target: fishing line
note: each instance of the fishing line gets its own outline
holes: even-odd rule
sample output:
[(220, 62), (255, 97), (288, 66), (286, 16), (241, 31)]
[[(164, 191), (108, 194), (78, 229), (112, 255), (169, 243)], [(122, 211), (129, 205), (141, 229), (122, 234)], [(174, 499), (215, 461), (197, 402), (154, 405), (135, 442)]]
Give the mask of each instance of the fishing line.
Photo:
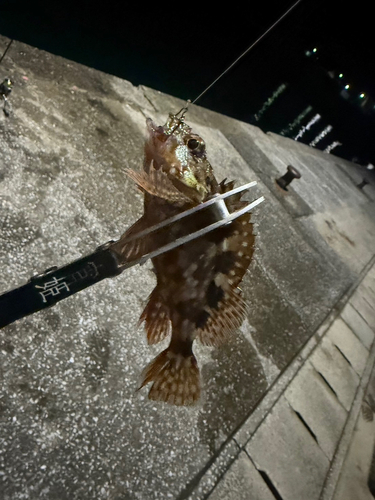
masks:
[(5, 56), (10, 48), (12, 44), (13, 40), (11, 40), (5, 49), (5, 51), (4, 52), (0, 58), (0, 64), (1, 64)]
[[(293, 5), (274, 22), (271, 26), (250, 45), (244, 52), (223, 71), (207, 88), (192, 101), (188, 100), (187, 103), (195, 104), (210, 88), (214, 85), (229, 71), (237, 64), (240, 59), (241, 59), (252, 49), (271, 31), (296, 7), (302, 0), (297, 0)], [(187, 108), (182, 108), (182, 110), (187, 109)]]

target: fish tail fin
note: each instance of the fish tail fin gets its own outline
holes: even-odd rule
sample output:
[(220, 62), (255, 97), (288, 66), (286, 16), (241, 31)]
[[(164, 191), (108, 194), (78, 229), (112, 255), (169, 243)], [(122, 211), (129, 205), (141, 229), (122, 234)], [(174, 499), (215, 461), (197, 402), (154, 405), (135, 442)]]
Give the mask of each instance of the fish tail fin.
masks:
[(159, 295), (159, 291), (157, 286), (150, 295), (147, 304), (142, 313), (139, 320), (139, 326), (144, 320), (145, 324), (145, 328), (149, 345), (155, 344), (163, 340), (171, 331), (171, 322), (169, 318), (169, 312), (167, 307), (161, 299)]
[(193, 405), (200, 399), (200, 374), (196, 359), (192, 351), (191, 346), (183, 352), (176, 352), (169, 346), (166, 350), (162, 351), (144, 370), (141, 384), (139, 389), (151, 382), (153, 383), (148, 396), (151, 400), (161, 401), (179, 406)]

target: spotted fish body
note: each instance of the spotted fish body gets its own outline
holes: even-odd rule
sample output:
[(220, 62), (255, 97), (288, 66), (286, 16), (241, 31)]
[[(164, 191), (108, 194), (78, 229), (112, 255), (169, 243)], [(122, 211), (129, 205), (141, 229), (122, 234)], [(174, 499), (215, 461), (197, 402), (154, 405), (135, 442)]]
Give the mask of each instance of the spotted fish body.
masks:
[[(240, 326), (246, 313), (245, 305), (238, 287), (249, 265), (253, 253), (254, 241), (253, 228), (248, 212), (229, 224), (157, 257), (152, 260), (157, 280), (156, 285), (140, 318), (140, 322), (144, 322), (149, 344), (156, 344), (170, 335), (170, 345), (144, 369), (141, 387), (152, 382), (148, 398), (178, 405), (190, 405), (199, 401), (201, 390), (199, 370), (192, 348), (196, 337), (205, 345), (218, 346), (229, 339), (233, 331)], [(129, 237), (176, 214), (199, 204), (216, 194), (226, 192), (233, 189), (234, 182), (217, 182), (210, 164), (207, 159), (204, 141), (183, 120), (171, 114), (165, 126), (159, 128), (148, 118), (147, 125), (149, 134), (145, 144), (144, 168), (142, 172), (127, 171), (129, 175), (144, 193), (144, 214), (121, 238), (114, 249), (125, 259), (136, 258), (176, 239), (208, 225), (217, 219), (211, 209), (202, 210), (151, 235), (128, 242)], [(240, 209), (248, 203), (240, 201), (241, 194), (229, 197), (226, 204), (230, 212)]]

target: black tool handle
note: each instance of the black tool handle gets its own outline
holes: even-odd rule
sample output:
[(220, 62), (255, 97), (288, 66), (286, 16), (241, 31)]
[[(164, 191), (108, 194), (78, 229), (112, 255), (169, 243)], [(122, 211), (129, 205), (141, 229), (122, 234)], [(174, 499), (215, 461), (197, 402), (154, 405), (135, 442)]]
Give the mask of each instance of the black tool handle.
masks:
[(105, 244), (95, 252), (60, 268), (55, 267), (49, 269), (43, 273), (31, 278), (28, 283), (16, 289), (6, 292), (0, 296), (0, 328), (5, 326), (25, 316), (54, 305), (58, 302), (106, 278), (115, 276), (121, 273), (115, 255)]

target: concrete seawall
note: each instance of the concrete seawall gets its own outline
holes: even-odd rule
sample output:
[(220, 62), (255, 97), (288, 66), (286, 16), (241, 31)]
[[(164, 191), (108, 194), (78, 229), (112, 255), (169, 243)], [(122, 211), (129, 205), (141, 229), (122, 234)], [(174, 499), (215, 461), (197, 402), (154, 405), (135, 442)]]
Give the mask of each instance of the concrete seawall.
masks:
[[(148, 345), (136, 322), (156, 281), (150, 265), (134, 267), (115, 279), (106, 280), (48, 309), (13, 323), (0, 331), (0, 500), (37, 499), (205, 499), (332, 499), (341, 486), (340, 472), (345, 469), (355, 429), (374, 424), (361, 422), (360, 408), (365, 403), (374, 360), (375, 305), (375, 187), (370, 183), (360, 190), (356, 185), (363, 179), (357, 166), (337, 157), (193, 105), (185, 119), (206, 141), (209, 159), (219, 180), (259, 181), (251, 196), (265, 195), (266, 201), (252, 212), (258, 233), (255, 256), (242, 286), (250, 311), (236, 339), (219, 350), (196, 345), (195, 350), (204, 380), (204, 398), (197, 408), (176, 408), (149, 402), (146, 390), (135, 393), (141, 370), (162, 348)], [(142, 213), (142, 196), (124, 172), (125, 167), (141, 168), (146, 116), (162, 125), (169, 112), (176, 112), (185, 104), (177, 98), (142, 87), (0, 36), (0, 80), (9, 76), (14, 82), (11, 116), (0, 115), (0, 293), (24, 283), (33, 275), (53, 265), (60, 266), (94, 250), (98, 245), (119, 237)], [(287, 165), (295, 166), (303, 176), (283, 192), (274, 181), (286, 172)], [(363, 485), (365, 474), (355, 480)]]

